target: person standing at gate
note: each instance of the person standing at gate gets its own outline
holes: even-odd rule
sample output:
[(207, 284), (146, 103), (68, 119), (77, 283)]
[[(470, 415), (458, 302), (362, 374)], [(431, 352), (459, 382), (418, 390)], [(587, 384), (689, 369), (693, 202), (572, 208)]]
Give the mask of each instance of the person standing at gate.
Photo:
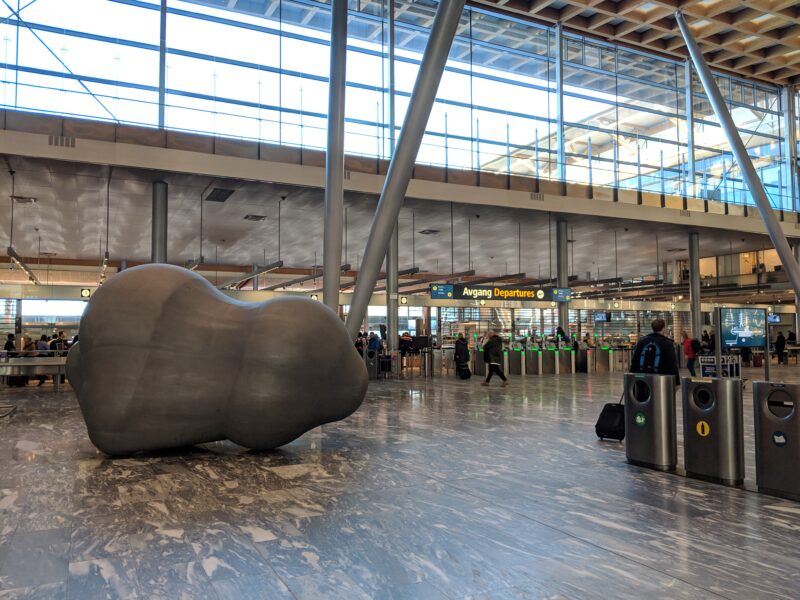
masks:
[(687, 367), (692, 377), (696, 377), (696, 371), (695, 369), (697, 361), (697, 353), (700, 351), (701, 347), (699, 340), (691, 338), (685, 330), (682, 334), (682, 342), (683, 348), (687, 361)]
[(630, 373), (642, 373), (674, 376), (676, 384), (680, 384), (677, 358), (675, 352), (673, 340), (663, 335), (666, 324), (663, 319), (657, 318), (651, 322), (652, 333), (640, 339), (632, 354)]
[(480, 385), (488, 386), (492, 377), (495, 373), (503, 380), (502, 387), (507, 387), (508, 381), (503, 371), (503, 345), (500, 337), (495, 331), (491, 336), (483, 348), (484, 356), (484, 360), (488, 365), (486, 380)]
[(775, 343), (775, 350), (778, 360), (778, 364), (786, 364), (785, 355), (786, 339), (781, 331), (779, 331), (776, 338)]

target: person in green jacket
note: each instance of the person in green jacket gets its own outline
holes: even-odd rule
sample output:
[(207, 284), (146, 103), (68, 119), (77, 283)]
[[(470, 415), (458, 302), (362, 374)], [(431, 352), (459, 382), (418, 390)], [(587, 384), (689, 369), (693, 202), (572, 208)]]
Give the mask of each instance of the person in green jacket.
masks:
[(493, 374), (497, 374), (503, 380), (502, 387), (508, 386), (508, 381), (503, 372), (503, 347), (501, 338), (495, 333), (490, 338), (483, 347), (484, 360), (488, 365), (486, 380), (481, 385), (488, 386)]

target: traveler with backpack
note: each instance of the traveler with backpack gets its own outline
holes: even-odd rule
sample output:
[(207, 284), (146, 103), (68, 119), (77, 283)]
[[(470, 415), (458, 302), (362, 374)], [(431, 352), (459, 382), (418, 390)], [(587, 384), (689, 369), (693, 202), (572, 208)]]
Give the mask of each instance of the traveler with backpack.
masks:
[(690, 337), (686, 331), (682, 332), (683, 348), (687, 361), (687, 367), (692, 377), (696, 377), (696, 372), (695, 368), (697, 360), (698, 353), (702, 350), (702, 346), (699, 340)]
[(674, 376), (676, 384), (679, 384), (678, 362), (675, 353), (673, 340), (663, 335), (666, 324), (663, 319), (657, 318), (651, 322), (652, 333), (640, 339), (633, 352), (630, 368), (630, 373), (642, 373), (666, 375)]
[(494, 333), (483, 347), (484, 355), (484, 360), (488, 366), (486, 380), (480, 385), (488, 386), (493, 374), (496, 374), (503, 380), (502, 387), (506, 387), (508, 383), (507, 379), (503, 372), (503, 344), (500, 336)]

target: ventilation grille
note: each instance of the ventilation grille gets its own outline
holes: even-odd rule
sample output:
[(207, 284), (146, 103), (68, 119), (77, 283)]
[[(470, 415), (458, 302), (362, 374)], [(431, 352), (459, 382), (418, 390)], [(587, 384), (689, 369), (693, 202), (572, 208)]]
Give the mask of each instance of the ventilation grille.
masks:
[(205, 199), (206, 201), (213, 202), (224, 203), (235, 191), (235, 190), (220, 188), (214, 188)]
[(76, 138), (70, 136), (48, 135), (48, 144), (52, 146), (66, 147), (75, 148)]
[(246, 214), (248, 215), (243, 216), (244, 220), (259, 222), (266, 220), (266, 215)]

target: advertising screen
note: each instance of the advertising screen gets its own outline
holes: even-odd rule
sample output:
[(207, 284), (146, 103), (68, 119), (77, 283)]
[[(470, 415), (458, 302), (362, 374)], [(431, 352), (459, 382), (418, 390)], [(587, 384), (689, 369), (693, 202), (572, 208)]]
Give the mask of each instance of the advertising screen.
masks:
[(607, 316), (605, 312), (595, 312), (594, 315), (594, 321), (597, 322), (606, 322), (607, 320)]
[(768, 323), (773, 324), (777, 324), (781, 323), (781, 320), (780, 315), (774, 314), (769, 314), (768, 317)]
[(722, 336), (721, 342), (724, 347), (765, 347), (767, 326), (766, 321), (766, 311), (762, 309), (740, 308), (721, 308), (720, 313), (720, 320)]

